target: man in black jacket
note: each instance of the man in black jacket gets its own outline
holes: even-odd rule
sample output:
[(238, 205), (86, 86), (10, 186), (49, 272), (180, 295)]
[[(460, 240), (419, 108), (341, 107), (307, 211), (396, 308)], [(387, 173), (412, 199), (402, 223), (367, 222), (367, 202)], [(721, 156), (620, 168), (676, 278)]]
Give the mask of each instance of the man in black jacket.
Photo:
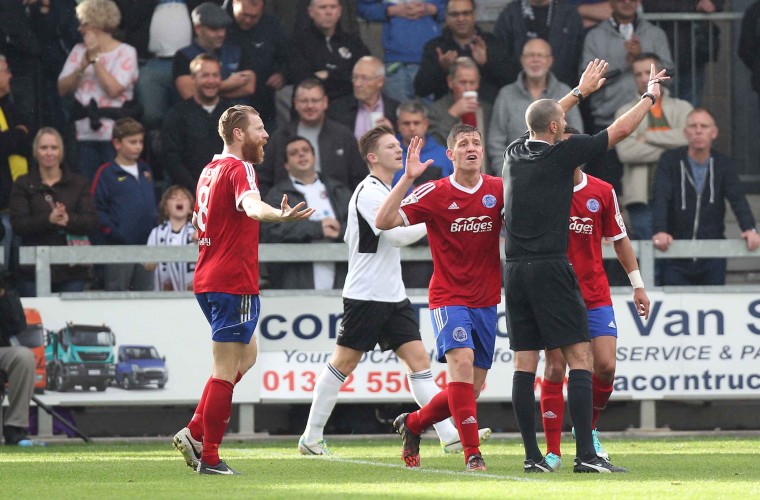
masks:
[(396, 113), (399, 103), (382, 92), (385, 80), (385, 68), (383, 62), (373, 56), (364, 56), (358, 60), (353, 69), (352, 76), (353, 94), (344, 96), (335, 101), (330, 101), (326, 116), (354, 131), (357, 140), (368, 131), (378, 126), (385, 126), (395, 129), (396, 121)]
[(221, 98), (219, 94), (221, 83), (221, 68), (218, 59), (208, 54), (201, 54), (191, 61), (190, 66), (195, 89), (192, 97), (173, 106), (164, 119), (161, 136), (162, 142), (162, 163), (173, 184), (180, 184), (195, 193), (198, 178), (202, 170), (214, 155), (222, 151), (223, 143), (218, 131), (218, 122), (221, 115), (230, 105), (229, 101)]
[(327, 95), (330, 101), (352, 93), (351, 72), (357, 60), (363, 56), (371, 54), (369, 50), (358, 35), (343, 32), (339, 25), (342, 9), (338, 0), (313, 0), (308, 7), (308, 13), (312, 22), (304, 32), (294, 33), (289, 61), (290, 76), (293, 83), (297, 84), (306, 79), (315, 77), (322, 81)]
[[(299, 203), (303, 201), (315, 211), (309, 219), (291, 223), (272, 223), (262, 227), (264, 241), (271, 243), (326, 243), (342, 242), (345, 232), (348, 213), (348, 204), (352, 193), (345, 185), (322, 174), (317, 173), (313, 146), (307, 139), (299, 136), (289, 138), (285, 146), (287, 160), (284, 166), (288, 177), (279, 182), (269, 191), (264, 201), (271, 204), (281, 201), (283, 193), (288, 196), (289, 203)], [(314, 263), (289, 263), (282, 265), (269, 265), (271, 288), (296, 289), (323, 289), (342, 288), (347, 271), (345, 263), (316, 262)]]
[(8, 399), (9, 407), (4, 416), (3, 434), (7, 445), (31, 444), (25, 430), (29, 424), (29, 403), (33, 394), (35, 371), (35, 359), (32, 351), (25, 347), (11, 344), (12, 337), (21, 333), (26, 327), (25, 317), (22, 304), (16, 291), (6, 287), (4, 277), (0, 275), (0, 370), (6, 374), (8, 381)]
[(313, 146), (315, 151), (317, 171), (343, 183), (352, 190), (367, 176), (367, 168), (360, 156), (357, 142), (351, 130), (336, 122), (326, 118), (325, 114), (328, 104), (323, 85), (318, 79), (310, 78), (297, 85), (294, 94), (294, 106), (299, 117), (287, 123), (271, 136), (264, 149), (265, 153), (263, 163), (257, 167), (257, 176), (261, 193), (264, 197), (275, 183), (287, 178), (287, 172), (283, 167), (286, 162), (285, 147), (289, 139), (297, 135), (307, 138)]
[(439, 99), (448, 93), (447, 78), (450, 67), (459, 56), (467, 56), (476, 62), (481, 76), (480, 92), (483, 100), (493, 103), (501, 87), (515, 80), (520, 69), (518, 60), (514, 58), (513, 51), (505, 41), (488, 32), (482, 30), (475, 24), (476, 14), (474, 0), (449, 0), (446, 10), (446, 25), (440, 37), (434, 38), (425, 44), (420, 68), (414, 80), (415, 93), (420, 96), (433, 95), (433, 100)]
[[(725, 200), (729, 202), (742, 231), (741, 237), (747, 241), (747, 247), (751, 252), (760, 247), (760, 237), (755, 228), (755, 220), (745, 196), (731, 158), (712, 149), (712, 144), (719, 134), (712, 113), (703, 108), (695, 108), (688, 115), (684, 131), (689, 146), (665, 152), (660, 158), (655, 177), (652, 205), (653, 211), (654, 247), (665, 253), (674, 239), (725, 239)], [(668, 259), (662, 273), (663, 285), (725, 285), (726, 259)]]

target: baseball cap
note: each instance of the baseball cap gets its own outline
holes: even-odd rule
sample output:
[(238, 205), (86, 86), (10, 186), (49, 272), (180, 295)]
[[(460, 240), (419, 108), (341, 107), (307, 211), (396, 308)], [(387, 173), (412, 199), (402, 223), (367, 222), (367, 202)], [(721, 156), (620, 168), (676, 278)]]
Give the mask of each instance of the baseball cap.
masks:
[(211, 2), (204, 2), (193, 9), (191, 16), (193, 24), (206, 26), (210, 28), (223, 28), (228, 27), (233, 21), (229, 15), (223, 8), (216, 4)]

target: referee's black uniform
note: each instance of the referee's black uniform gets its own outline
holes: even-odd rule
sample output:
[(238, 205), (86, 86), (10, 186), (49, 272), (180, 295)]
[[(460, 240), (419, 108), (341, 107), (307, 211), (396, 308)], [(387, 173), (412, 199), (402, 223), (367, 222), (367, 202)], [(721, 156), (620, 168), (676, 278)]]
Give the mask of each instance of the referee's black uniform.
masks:
[(608, 147), (608, 135), (606, 130), (593, 136), (575, 135), (551, 145), (543, 141), (528, 140), (528, 132), (507, 147), (502, 175), (505, 192), (506, 265), (505, 270), (505, 292), (508, 327), (511, 348), (516, 351), (550, 349), (590, 340), (586, 310), (575, 274), (567, 258), (568, 224), (574, 185), (573, 174), (576, 167), (592, 159), (606, 154)]
[[(543, 141), (529, 141), (527, 133), (507, 147), (503, 169), (506, 237), (505, 296), (510, 348), (515, 351), (531, 351), (554, 348), (590, 341), (586, 309), (575, 274), (567, 258), (568, 224), (574, 185), (574, 169), (589, 160), (606, 154), (608, 147), (608, 135), (606, 130), (594, 136), (576, 135), (551, 145)], [(592, 374), (587, 369), (570, 369), (568, 380), (568, 406), (576, 431), (576, 467), (589, 467), (577, 461), (598, 461), (594, 449), (591, 430), (592, 408)], [(536, 440), (535, 417), (534, 373), (516, 369), (513, 375), (512, 397), (513, 407), (525, 449), (525, 471), (536, 471), (544, 461)]]

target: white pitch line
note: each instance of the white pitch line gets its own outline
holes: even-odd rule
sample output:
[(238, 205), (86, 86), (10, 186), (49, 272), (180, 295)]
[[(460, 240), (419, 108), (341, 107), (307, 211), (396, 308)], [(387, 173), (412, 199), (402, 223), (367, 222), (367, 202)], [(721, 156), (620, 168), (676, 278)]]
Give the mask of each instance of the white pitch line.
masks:
[(391, 464), (366, 460), (340, 458), (331, 456), (325, 456), (321, 458), (331, 461), (361, 465), (369, 465), (381, 467), (403, 469), (408, 470), (414, 473), (429, 473), (442, 475), (459, 476), (465, 475), (471, 478), (479, 478), (500, 479), (518, 481), (524, 481), (531, 482), (536, 480), (530, 478), (495, 474), (476, 471), (471, 472), (424, 468), (412, 468), (399, 464)]

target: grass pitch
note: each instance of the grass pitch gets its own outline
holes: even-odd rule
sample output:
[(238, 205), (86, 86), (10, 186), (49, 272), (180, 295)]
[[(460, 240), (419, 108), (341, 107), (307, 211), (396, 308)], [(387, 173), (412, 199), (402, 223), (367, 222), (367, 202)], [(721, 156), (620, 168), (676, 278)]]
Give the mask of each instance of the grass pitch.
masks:
[(523, 498), (528, 499), (605, 498), (701, 498), (714, 500), (721, 498), (760, 498), (760, 438), (689, 438), (603, 439), (614, 464), (630, 468), (630, 474), (572, 474), (573, 441), (565, 439), (563, 468), (555, 474), (529, 475), (522, 472), (522, 443), (513, 439), (491, 439), (481, 447), (488, 468), (485, 472), (465, 473), (462, 455), (444, 455), (433, 439), (422, 439), (422, 469), (405, 469), (400, 458), (400, 439), (330, 441), (333, 457), (303, 457), (297, 452), (295, 439), (249, 442), (225, 441), (221, 455), (232, 466), (243, 474), (237, 477), (199, 476), (186, 466), (180, 455), (172, 448), (170, 436), (161, 444), (60, 444), (42, 448), (0, 447), (0, 497), (5, 499), (216, 498), (222, 499), (243, 498), (415, 498)]

